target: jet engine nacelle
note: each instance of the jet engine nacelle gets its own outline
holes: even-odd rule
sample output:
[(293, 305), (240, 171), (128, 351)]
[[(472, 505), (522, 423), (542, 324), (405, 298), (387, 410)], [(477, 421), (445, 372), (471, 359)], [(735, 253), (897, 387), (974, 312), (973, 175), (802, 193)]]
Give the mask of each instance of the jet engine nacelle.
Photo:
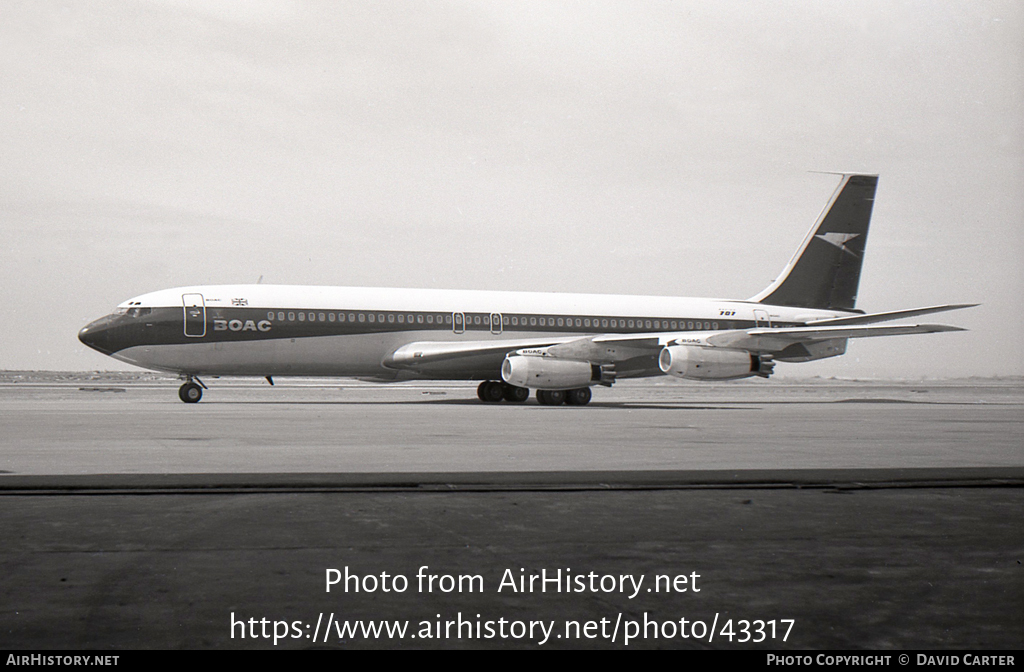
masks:
[(598, 379), (594, 377), (594, 365), (586, 361), (570, 360), (551, 357), (523, 355), (508, 355), (502, 364), (501, 374), (504, 381), (514, 386), (538, 389), (552, 389), (559, 390), (586, 387), (600, 380), (600, 367), (598, 367)]
[(659, 367), (666, 374), (686, 379), (709, 380), (724, 380), (744, 378), (757, 375), (764, 377), (770, 375), (774, 363), (768, 358), (763, 358), (746, 351), (682, 345), (664, 347), (659, 357)]

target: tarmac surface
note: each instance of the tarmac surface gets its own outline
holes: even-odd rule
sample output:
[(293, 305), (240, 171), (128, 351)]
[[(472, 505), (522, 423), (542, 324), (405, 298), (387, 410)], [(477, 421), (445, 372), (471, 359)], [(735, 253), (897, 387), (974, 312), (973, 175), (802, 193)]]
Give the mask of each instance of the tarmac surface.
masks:
[[(640, 381), (597, 390), (590, 407), (482, 404), (467, 384), (377, 386), (355, 383), (213, 381), (199, 405), (178, 402), (175, 382), (142, 377), (78, 374), (44, 378), (7, 375), (0, 380), (0, 648), (621, 648), (633, 648), (1004, 649), (1024, 646), (1024, 426), (1024, 385), (1019, 381), (896, 383), (759, 381), (704, 385)], [(404, 637), (338, 631), (355, 620), (409, 622)], [(530, 593), (511, 584), (543, 571), (583, 577), (580, 584), (539, 583)], [(479, 577), (480, 590), (445, 591), (444, 576), (457, 577)], [(326, 591), (329, 569), (365, 577), (341, 583)], [(383, 573), (408, 580), (406, 591), (385, 590)], [(418, 584), (417, 572), (437, 577), (431, 591)]]

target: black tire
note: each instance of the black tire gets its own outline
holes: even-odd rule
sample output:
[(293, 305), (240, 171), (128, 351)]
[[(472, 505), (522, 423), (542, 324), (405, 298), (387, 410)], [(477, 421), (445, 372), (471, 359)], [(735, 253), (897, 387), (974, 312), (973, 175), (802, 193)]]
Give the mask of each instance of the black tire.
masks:
[(529, 389), (506, 384), (503, 387), (503, 395), (505, 400), (512, 403), (521, 403), (526, 401), (529, 397)]
[(566, 399), (565, 403), (568, 405), (581, 406), (588, 404), (590, 402), (592, 395), (590, 388), (586, 387), (587, 388), (581, 388), (568, 390), (566, 394)]
[(202, 388), (198, 385), (194, 383), (184, 383), (179, 389), (179, 398), (186, 403), (198, 403), (202, 397)]
[(494, 381), (485, 381), (478, 389), (478, 394), (483, 402), (491, 403), (500, 402), (504, 397), (504, 390), (502, 384)]
[(563, 404), (566, 398), (566, 394), (564, 390), (538, 390), (536, 394), (538, 401), (541, 405), (556, 406)]
[(486, 387), (490, 381), (483, 381), (478, 385), (477, 392), (478, 398), (482, 401), (488, 401), (485, 397), (484, 391)]

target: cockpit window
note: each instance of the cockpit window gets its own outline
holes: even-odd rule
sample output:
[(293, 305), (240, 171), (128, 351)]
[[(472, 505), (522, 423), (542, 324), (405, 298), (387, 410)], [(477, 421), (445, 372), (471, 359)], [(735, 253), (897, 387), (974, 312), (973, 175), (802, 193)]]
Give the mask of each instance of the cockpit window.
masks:
[(117, 307), (114, 312), (115, 315), (123, 315), (127, 313), (128, 309), (127, 307)]
[(127, 309), (127, 316), (135, 318), (144, 316), (149, 315), (152, 311), (152, 309), (147, 307), (138, 307), (134, 308)]

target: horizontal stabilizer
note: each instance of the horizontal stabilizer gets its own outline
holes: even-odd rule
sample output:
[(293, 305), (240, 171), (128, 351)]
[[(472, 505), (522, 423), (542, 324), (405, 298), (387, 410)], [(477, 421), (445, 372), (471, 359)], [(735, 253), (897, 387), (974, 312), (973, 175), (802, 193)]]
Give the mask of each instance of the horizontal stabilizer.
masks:
[(895, 325), (885, 326), (863, 325), (780, 328), (762, 328), (731, 331), (715, 334), (707, 338), (707, 343), (713, 346), (745, 349), (755, 352), (778, 352), (795, 343), (804, 343), (823, 340), (933, 333), (963, 331), (967, 329), (950, 325), (932, 324), (920, 325)]
[(897, 325), (883, 326), (859, 325), (799, 327), (778, 329), (766, 328), (746, 330), (748, 335), (755, 336), (785, 336), (801, 340), (813, 340), (825, 338), (847, 338), (919, 334), (959, 331), (967, 331), (964, 328), (950, 325), (932, 324), (920, 325)]
[(870, 324), (942, 312), (974, 307), (981, 304), (945, 304), (943, 305), (920, 308), (859, 315), (837, 318), (830, 318), (808, 322), (805, 326), (826, 326), (847, 325)]

